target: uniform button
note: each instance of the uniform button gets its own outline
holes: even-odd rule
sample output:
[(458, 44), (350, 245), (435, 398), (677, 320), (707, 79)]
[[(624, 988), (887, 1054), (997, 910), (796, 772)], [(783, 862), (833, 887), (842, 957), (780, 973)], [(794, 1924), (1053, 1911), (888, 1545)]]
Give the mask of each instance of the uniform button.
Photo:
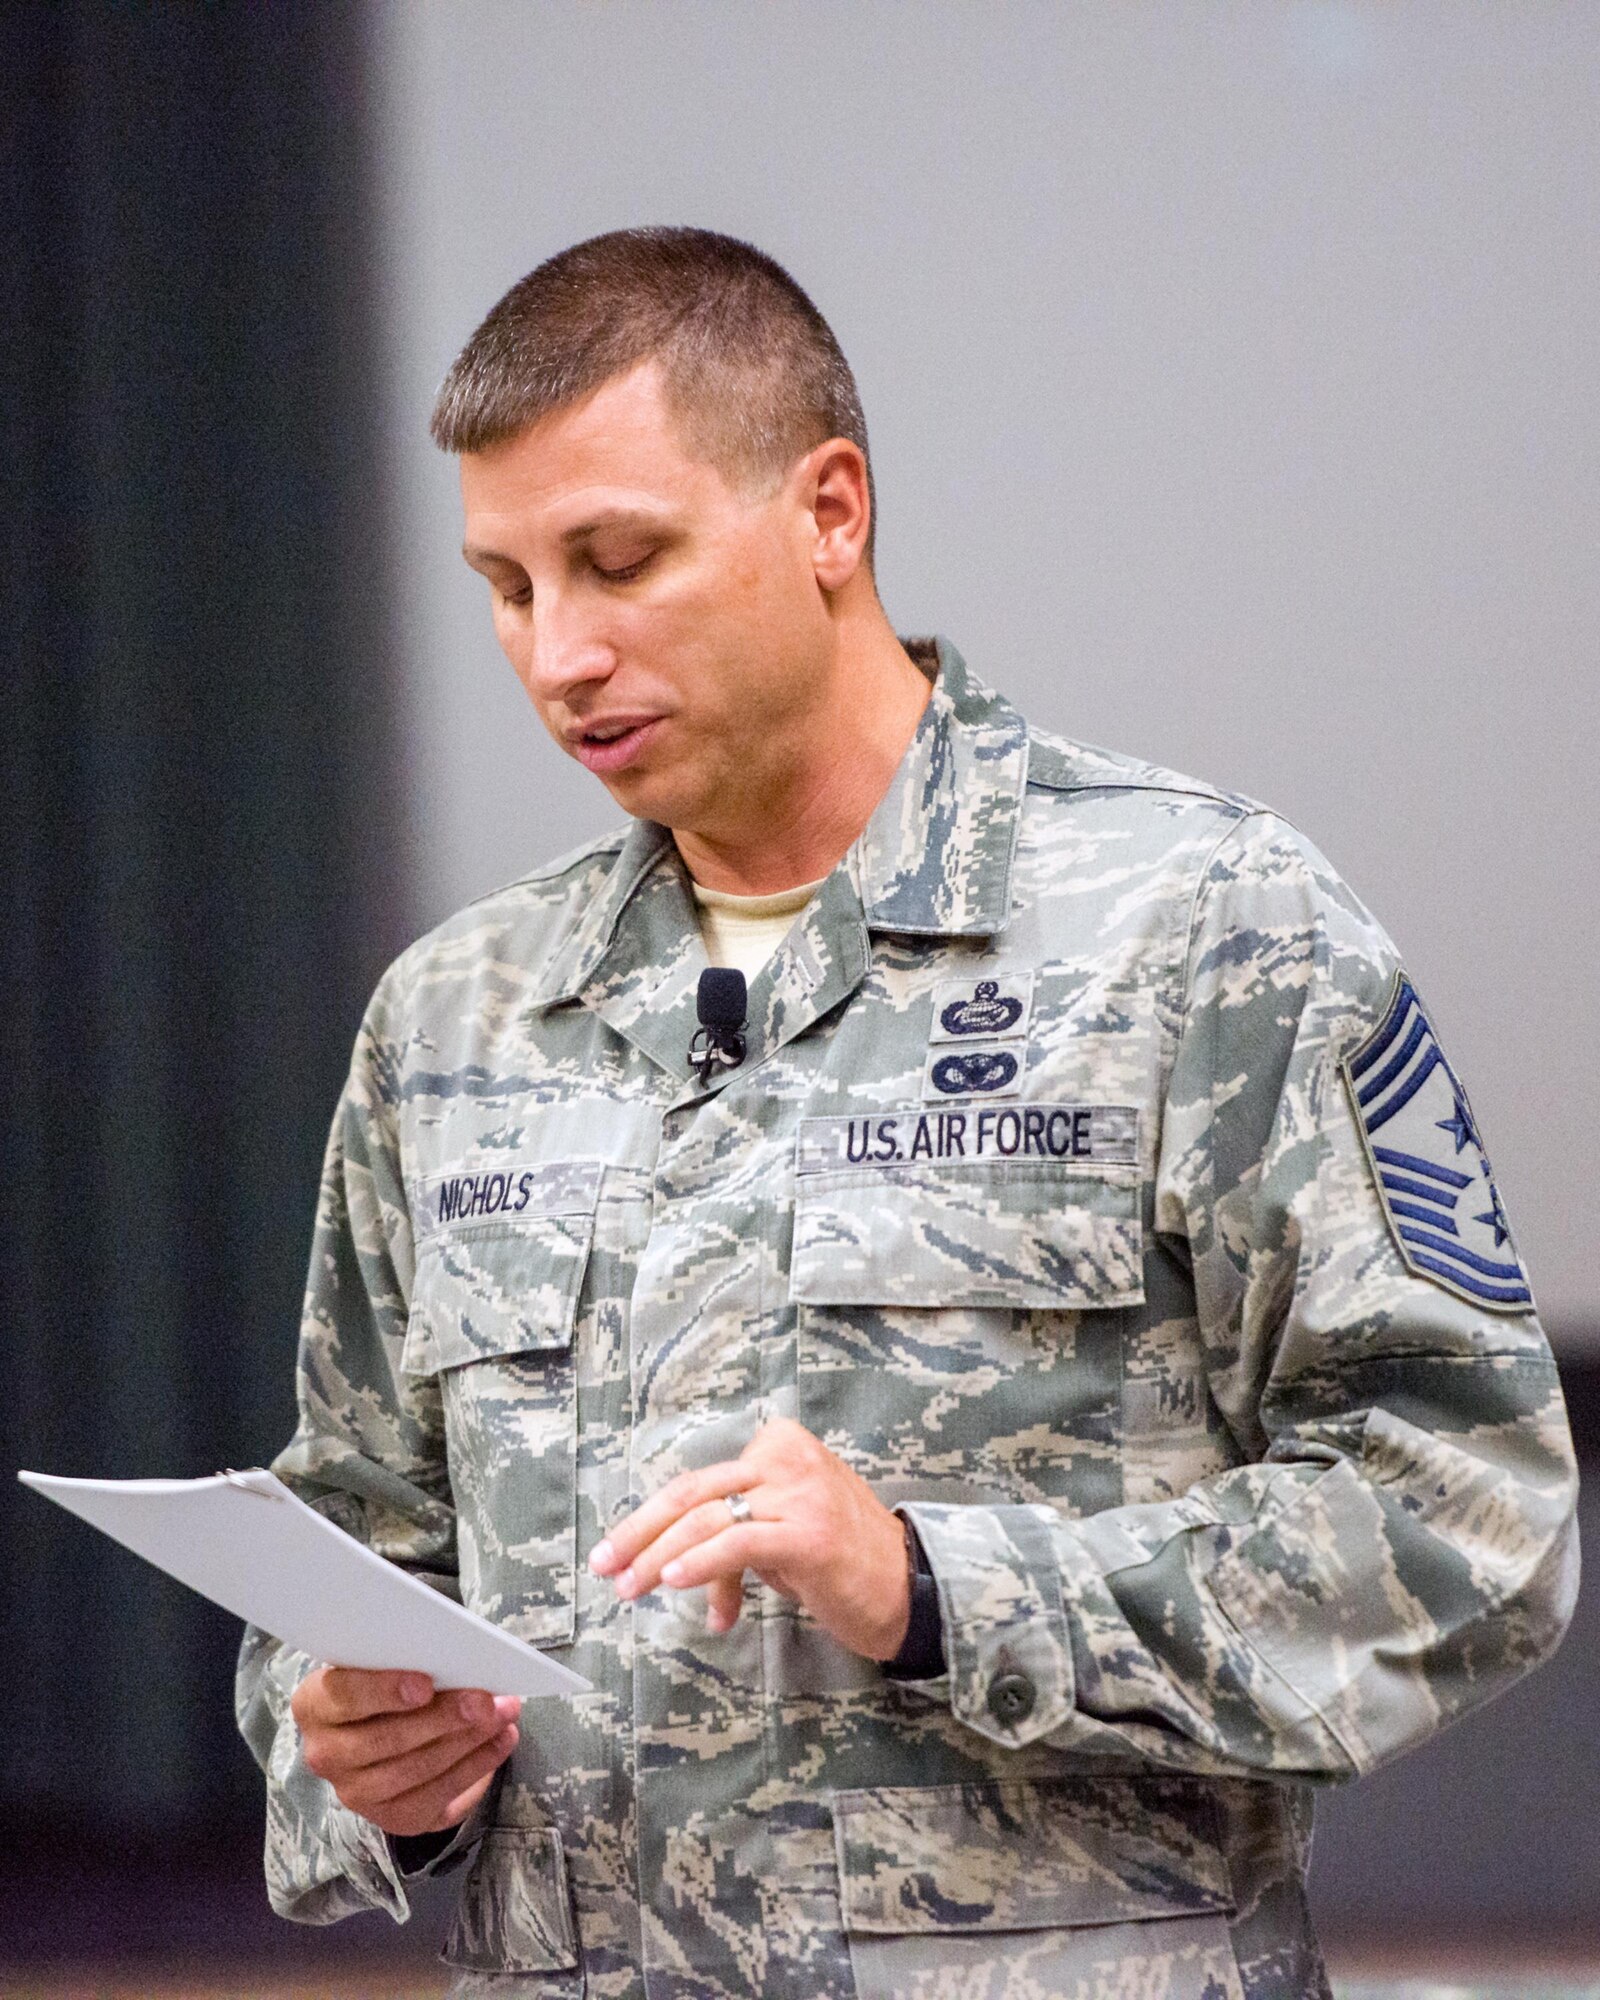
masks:
[(1016, 1726), (1026, 1719), (1035, 1708), (1036, 1692), (1033, 1681), (1024, 1674), (1012, 1672), (998, 1675), (991, 1681), (988, 1691), (987, 1704), (992, 1715), (1005, 1726)]

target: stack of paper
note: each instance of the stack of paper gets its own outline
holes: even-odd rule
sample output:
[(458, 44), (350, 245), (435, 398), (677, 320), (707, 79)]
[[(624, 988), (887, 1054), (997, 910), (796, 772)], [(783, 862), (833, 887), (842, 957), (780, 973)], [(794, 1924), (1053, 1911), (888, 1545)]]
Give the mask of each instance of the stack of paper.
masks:
[(496, 1694), (530, 1697), (584, 1692), (592, 1683), (375, 1554), (297, 1498), (268, 1471), (255, 1469), (192, 1480), (98, 1481), (20, 1472), (19, 1479), (219, 1605), (322, 1662), (344, 1666), (421, 1671), (440, 1687), (478, 1687)]

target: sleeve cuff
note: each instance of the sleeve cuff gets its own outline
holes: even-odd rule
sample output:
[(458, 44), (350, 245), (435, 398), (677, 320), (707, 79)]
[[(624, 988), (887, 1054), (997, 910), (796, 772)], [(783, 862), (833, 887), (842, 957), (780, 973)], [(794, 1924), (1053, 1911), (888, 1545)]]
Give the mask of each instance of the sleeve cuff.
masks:
[(938, 1590), (928, 1557), (914, 1526), (905, 1515), (913, 1558), (909, 1623), (903, 1642), (893, 1658), (884, 1663), (883, 1672), (892, 1679), (918, 1682), (936, 1679), (947, 1671)]
[(1058, 1518), (1049, 1506), (956, 1506), (917, 1502), (898, 1509), (911, 1522), (930, 1562), (937, 1589), (953, 1714), (976, 1732), (1007, 1747), (1019, 1747), (1065, 1725), (1075, 1708), (1071, 1646), (1053, 1532)]
[(408, 1882), (427, 1877), (447, 1874), (464, 1862), (481, 1839), (480, 1813), (475, 1809), (460, 1825), (414, 1836), (387, 1835), (390, 1854), (402, 1880)]
[(384, 1833), (339, 1802), (329, 1785), (305, 1766), (299, 1734), (288, 1702), (313, 1663), (305, 1654), (279, 1648), (269, 1669), (275, 1685), (276, 1728), (267, 1759), (265, 1873), (269, 1902), (276, 1914), (301, 1923), (323, 1925), (363, 1910), (382, 1909), (397, 1922), (407, 1921), (410, 1905)]

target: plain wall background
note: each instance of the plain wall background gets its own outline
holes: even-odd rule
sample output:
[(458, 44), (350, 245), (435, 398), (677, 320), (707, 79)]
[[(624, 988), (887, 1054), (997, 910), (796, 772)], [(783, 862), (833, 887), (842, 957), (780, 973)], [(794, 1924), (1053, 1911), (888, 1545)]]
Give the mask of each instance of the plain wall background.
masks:
[(415, 928), (616, 819), (602, 788), (551, 746), (491, 640), (486, 587), (461, 564), (455, 472), (424, 435), (433, 388), (471, 328), (510, 283), (555, 249), (606, 227), (685, 220), (748, 236), (788, 265), (829, 317), (860, 378), (880, 495), (880, 590), (900, 631), (943, 631), (1038, 723), (1148, 756), (1267, 800), (1315, 839), (1398, 938), (1472, 1092), (1548, 1323), (1566, 1352), (1597, 1347), (1589, 1135), (1600, 1121), (1595, 1069), (1594, 645), (1600, 484), (1593, 330), (1600, 318), (1600, 10), (1581, 4), (1017, 4), (712, 4), (710, 0), (459, 0), (376, 11), (391, 492), (398, 555)]

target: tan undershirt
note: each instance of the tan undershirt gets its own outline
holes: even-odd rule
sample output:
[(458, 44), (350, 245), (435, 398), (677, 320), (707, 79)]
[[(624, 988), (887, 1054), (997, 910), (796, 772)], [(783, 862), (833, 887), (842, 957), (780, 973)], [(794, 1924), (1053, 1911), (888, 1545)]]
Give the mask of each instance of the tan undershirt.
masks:
[(808, 905), (826, 878), (770, 895), (747, 896), (709, 889), (696, 882), (691, 883), (706, 952), (712, 965), (739, 969), (751, 982), (790, 930), (799, 913)]

